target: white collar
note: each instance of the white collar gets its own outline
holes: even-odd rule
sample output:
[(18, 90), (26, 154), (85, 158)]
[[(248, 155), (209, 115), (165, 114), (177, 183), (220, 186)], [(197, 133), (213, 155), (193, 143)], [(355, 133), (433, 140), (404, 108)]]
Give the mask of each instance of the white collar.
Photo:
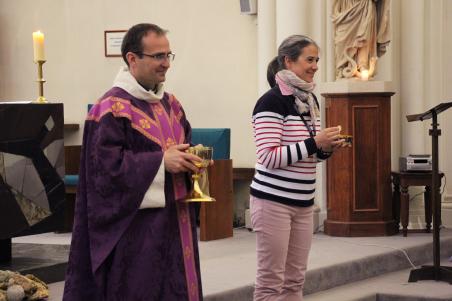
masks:
[(142, 87), (132, 75), (129, 70), (127, 66), (120, 67), (120, 69), (114, 81), (113, 86), (121, 88), (133, 96), (139, 99), (144, 100), (148, 102), (157, 102), (161, 100), (164, 94), (164, 90), (163, 83), (159, 83), (157, 87), (157, 92), (147, 90)]

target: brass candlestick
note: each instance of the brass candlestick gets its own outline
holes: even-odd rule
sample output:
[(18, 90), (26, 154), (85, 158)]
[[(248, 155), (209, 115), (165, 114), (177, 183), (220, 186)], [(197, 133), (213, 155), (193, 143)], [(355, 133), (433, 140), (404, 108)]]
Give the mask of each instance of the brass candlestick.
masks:
[(38, 78), (36, 81), (38, 82), (39, 92), (39, 96), (36, 100), (35, 103), (48, 103), (48, 102), (44, 96), (44, 91), (43, 93), (44, 87), (43, 88), (45, 82), (46, 82), (43, 77), (43, 70), (42, 65), (47, 61), (45, 60), (39, 60), (35, 62), (38, 64)]

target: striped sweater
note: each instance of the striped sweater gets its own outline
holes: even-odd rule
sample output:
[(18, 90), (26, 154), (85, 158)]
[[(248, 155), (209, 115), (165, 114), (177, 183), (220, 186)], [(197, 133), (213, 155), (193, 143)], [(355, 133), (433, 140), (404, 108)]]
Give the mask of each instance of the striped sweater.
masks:
[[(314, 204), (316, 173), (316, 163), (327, 158), (331, 154), (323, 152), (317, 148), (315, 141), (311, 136), (306, 124), (313, 129), (309, 112), (301, 115), (295, 109), (295, 100), (293, 95), (282, 95), (280, 89), (276, 86), (270, 90), (259, 99), (254, 109), (252, 118), (257, 157), (256, 172), (251, 184), (250, 193), (256, 197), (291, 205), (306, 207)], [(320, 131), (320, 120), (316, 119), (315, 124), (316, 133)]]

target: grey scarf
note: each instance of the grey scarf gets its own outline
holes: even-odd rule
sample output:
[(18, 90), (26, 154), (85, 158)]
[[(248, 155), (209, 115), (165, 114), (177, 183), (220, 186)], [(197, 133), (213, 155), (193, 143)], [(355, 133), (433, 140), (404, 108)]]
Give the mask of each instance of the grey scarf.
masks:
[(312, 124), (314, 124), (317, 119), (320, 115), (319, 109), (315, 101), (314, 97), (312, 93), (315, 87), (315, 83), (310, 83), (303, 80), (299, 78), (296, 74), (289, 70), (283, 69), (276, 74), (275, 79), (279, 86), (282, 91), (290, 92), (294, 95), (295, 99), (295, 105), (297, 110), (300, 114), (309, 112), (311, 117)]

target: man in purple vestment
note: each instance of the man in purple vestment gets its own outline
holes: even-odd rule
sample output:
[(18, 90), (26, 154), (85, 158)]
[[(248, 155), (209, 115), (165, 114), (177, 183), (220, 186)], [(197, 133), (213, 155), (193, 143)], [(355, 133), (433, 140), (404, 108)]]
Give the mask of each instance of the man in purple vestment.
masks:
[(129, 29), (123, 40), (121, 49), (123, 58), (127, 65), (120, 70), (111, 89), (91, 108), (85, 123), (73, 233), (63, 300), (68, 301), (140, 301), (179, 301), (183, 300), (196, 301), (202, 300), (202, 293), (196, 227), (193, 208), (183, 201), (189, 187), (188, 173), (198, 171), (193, 162), (201, 159), (185, 152), (190, 143), (191, 129), (181, 106), (174, 96), (164, 91), (165, 74), (174, 58), (164, 29), (152, 24), (138, 24)]

